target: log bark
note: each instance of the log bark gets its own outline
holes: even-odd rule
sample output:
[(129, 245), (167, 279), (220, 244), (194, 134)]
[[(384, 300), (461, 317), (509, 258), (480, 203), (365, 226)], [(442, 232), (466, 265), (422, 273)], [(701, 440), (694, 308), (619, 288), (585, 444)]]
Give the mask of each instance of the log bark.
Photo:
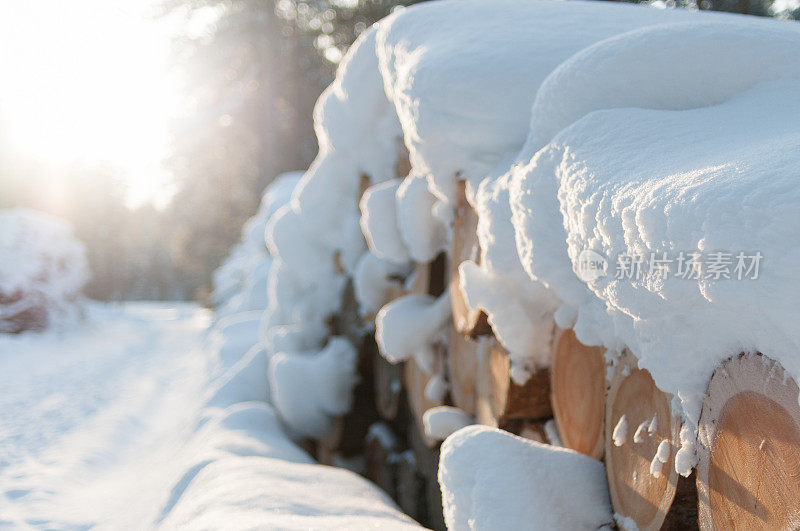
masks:
[(450, 385), (450, 395), (454, 405), (471, 415), (475, 416), (477, 375), (478, 369), (478, 352), (479, 344), (475, 341), (464, 337), (453, 328), (451, 328), (447, 360)]
[(470, 309), (459, 286), (460, 278), (458, 267), (463, 261), (472, 261), (480, 264), (480, 248), (477, 235), (478, 216), (466, 199), (465, 181), (458, 181), (458, 194), (453, 231), (453, 238), (449, 268), (449, 281), (454, 325), (457, 331), (465, 336), (474, 337), (491, 333), (486, 314), (478, 309)]
[(579, 342), (572, 330), (564, 330), (558, 329), (554, 339), (553, 359), (550, 372), (551, 378), (551, 399), (554, 416), (562, 444), (566, 447), (597, 459), (602, 459), (604, 448), (603, 434), (606, 386), (606, 365), (603, 355), (605, 349), (598, 347), (588, 347)]
[[(605, 461), (611, 501), (616, 514), (633, 519), (640, 530), (659, 530), (666, 519), (675, 498), (679, 476), (675, 470), (674, 461), (675, 454), (679, 447), (680, 418), (671, 413), (671, 396), (658, 389), (648, 371), (637, 368), (637, 360), (627, 350), (617, 364), (607, 397), (605, 412)], [(652, 467), (656, 460), (657, 474), (651, 473)], [(656, 457), (657, 452), (662, 454), (663, 462)], [(680, 512), (684, 512), (682, 501)]]
[(506, 351), (496, 339), (492, 339), (483, 345), (479, 359), (476, 405), (476, 419), (478, 423), (502, 428), (521, 425), (520, 420), (544, 420), (552, 417), (552, 409), (550, 403), (550, 381), (549, 372), (545, 370), (538, 371), (522, 386), (515, 384), (510, 377), (510, 363)]
[(744, 354), (725, 361), (715, 372), (710, 381), (699, 424), (697, 482), (701, 529), (800, 529), (800, 406), (798, 402), (798, 386), (778, 362), (759, 354)]

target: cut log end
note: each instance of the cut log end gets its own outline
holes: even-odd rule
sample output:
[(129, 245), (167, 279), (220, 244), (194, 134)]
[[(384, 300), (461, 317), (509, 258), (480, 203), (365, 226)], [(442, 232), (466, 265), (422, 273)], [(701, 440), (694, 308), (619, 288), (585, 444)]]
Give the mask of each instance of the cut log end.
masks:
[(633, 519), (640, 530), (660, 529), (666, 518), (674, 499), (679, 477), (674, 466), (674, 456), (679, 447), (680, 418), (672, 415), (671, 406), (671, 396), (659, 390), (646, 370), (638, 369), (636, 359), (627, 351), (619, 361), (607, 396), (605, 414), (605, 457), (610, 496), (615, 513)]
[(701, 529), (747, 528), (752, 529), (800, 529), (800, 406), (798, 402), (798, 387), (794, 380), (788, 377), (780, 363), (758, 354), (748, 354), (729, 359), (718, 368), (710, 381), (700, 420), (697, 477)]
[(495, 427), (509, 425), (509, 422), (517, 420), (543, 420), (552, 417), (552, 409), (550, 403), (550, 381), (549, 372), (545, 370), (538, 371), (522, 386), (517, 385), (510, 379), (510, 362), (506, 351), (495, 338), (479, 358), (476, 404), (476, 418), (479, 423)]
[(600, 460), (604, 451), (603, 431), (604, 407), (606, 388), (606, 365), (603, 355), (604, 349), (597, 347), (588, 347), (579, 342), (572, 330), (560, 330), (555, 335), (551, 372), (551, 400), (555, 419), (562, 443), (566, 447)]

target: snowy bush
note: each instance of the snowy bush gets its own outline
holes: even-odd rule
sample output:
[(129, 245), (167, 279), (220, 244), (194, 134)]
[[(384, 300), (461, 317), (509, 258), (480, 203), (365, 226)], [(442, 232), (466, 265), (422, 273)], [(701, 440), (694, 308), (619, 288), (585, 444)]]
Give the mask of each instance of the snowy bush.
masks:
[(44, 213), (21, 208), (0, 211), (0, 332), (17, 333), (27, 330), (37, 330), (77, 316), (82, 298), (81, 291), (89, 275), (84, 245), (74, 237), (72, 227), (65, 221)]

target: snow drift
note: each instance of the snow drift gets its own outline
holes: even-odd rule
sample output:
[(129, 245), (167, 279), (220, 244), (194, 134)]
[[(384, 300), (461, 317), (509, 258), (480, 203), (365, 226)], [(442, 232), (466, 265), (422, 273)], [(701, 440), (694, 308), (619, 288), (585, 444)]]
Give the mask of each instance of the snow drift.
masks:
[(445, 519), (448, 529), (552, 529), (559, 530), (598, 529), (613, 522), (603, 463), (576, 452), (539, 443), (484, 426), (468, 426), (456, 432), (445, 440), (442, 446), (438, 473), (445, 507)]

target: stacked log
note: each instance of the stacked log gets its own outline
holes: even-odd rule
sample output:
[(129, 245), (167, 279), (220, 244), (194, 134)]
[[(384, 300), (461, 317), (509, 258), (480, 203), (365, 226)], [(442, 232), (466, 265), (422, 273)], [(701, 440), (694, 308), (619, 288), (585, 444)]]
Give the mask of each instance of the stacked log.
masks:
[(604, 448), (603, 428), (604, 424), (606, 384), (606, 366), (604, 356), (604, 349), (597, 347), (588, 347), (579, 342), (572, 330), (558, 329), (553, 340), (553, 358), (550, 372), (551, 382), (551, 399), (554, 417), (562, 445), (596, 459), (602, 459)]
[(510, 361), (507, 353), (498, 340), (492, 338), (486, 348), (480, 362), (477, 386), (476, 418), (479, 423), (519, 433), (522, 427), (534, 423), (542, 423), (552, 417), (552, 410), (550, 402), (550, 377), (548, 372), (544, 370), (539, 371), (530, 377), (524, 385), (514, 383), (510, 375)]
[(710, 380), (700, 419), (697, 475), (700, 527), (705, 530), (718, 529), (796, 529), (800, 527), (800, 409), (797, 384), (777, 362), (759, 354), (743, 354), (726, 361), (717, 369)]
[(453, 315), (453, 324), (456, 331), (465, 336), (472, 337), (491, 334), (486, 314), (478, 309), (470, 309), (459, 286), (460, 281), (458, 266), (466, 260), (480, 264), (480, 248), (477, 235), (478, 215), (469, 204), (466, 197), (466, 183), (461, 179), (457, 185), (458, 192), (453, 231), (453, 238), (450, 256), (449, 282)]
[(674, 464), (675, 455), (680, 446), (681, 419), (672, 413), (671, 402), (672, 396), (658, 389), (648, 371), (638, 368), (636, 358), (626, 350), (616, 365), (605, 405), (605, 462), (611, 501), (615, 514), (633, 521), (642, 531), (669, 528), (691, 529), (697, 526), (696, 496), (692, 480), (678, 476)]

